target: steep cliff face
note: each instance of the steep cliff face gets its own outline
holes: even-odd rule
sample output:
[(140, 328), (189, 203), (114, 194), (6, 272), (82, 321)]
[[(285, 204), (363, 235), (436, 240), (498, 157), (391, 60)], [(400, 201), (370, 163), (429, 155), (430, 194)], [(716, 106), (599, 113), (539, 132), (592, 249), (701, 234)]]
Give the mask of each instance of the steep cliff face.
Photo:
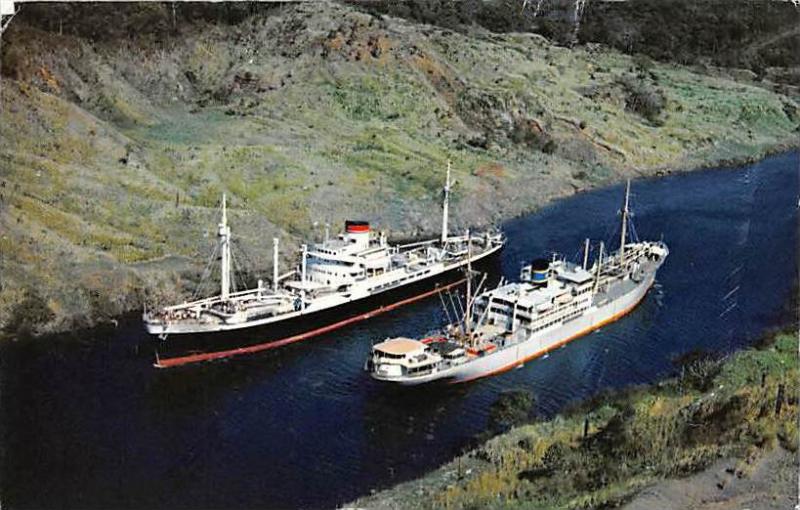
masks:
[(534, 34), (491, 32), (479, 26), (457, 31), (374, 14), (338, 3), (302, 3), (279, 6), (177, 6), (154, 4), (81, 7), (66, 5), (45, 15), (38, 5), (20, 13), (4, 36), (0, 128), (0, 244), (3, 281), (0, 296), (0, 321), (7, 332), (54, 330), (92, 323), (140, 306), (144, 299), (174, 299), (189, 293), (210, 252), (220, 195), (226, 192), (232, 205), (231, 222), (248, 269), (268, 274), (271, 238), (279, 234), (289, 248), (301, 238), (320, 236), (325, 222), (335, 226), (348, 217), (368, 218), (399, 238), (436, 230), (442, 169), (452, 159), (458, 182), (453, 213), (457, 227), (485, 223), (533, 209), (552, 198), (628, 176), (752, 156), (796, 139), (797, 106), (791, 99), (753, 85), (695, 73), (686, 68), (632, 58), (596, 45), (561, 48)]

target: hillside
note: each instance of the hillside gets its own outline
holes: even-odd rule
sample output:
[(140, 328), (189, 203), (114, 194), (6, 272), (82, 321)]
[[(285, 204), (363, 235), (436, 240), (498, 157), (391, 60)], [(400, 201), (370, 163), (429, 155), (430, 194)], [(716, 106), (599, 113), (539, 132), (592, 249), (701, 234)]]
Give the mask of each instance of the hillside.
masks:
[(529, 211), (556, 197), (624, 178), (754, 157), (797, 141), (800, 114), (794, 100), (761, 87), (629, 55), (594, 44), (565, 48), (531, 33), (496, 33), (478, 25), (460, 31), (364, 12), (354, 6), (328, 2), (242, 7), (219, 6), (170, 8), (168, 4), (62, 6), (44, 15), (45, 5), (25, 8), (4, 35), (0, 124), (0, 324), (7, 333), (56, 331), (99, 322), (142, 305), (188, 295), (210, 252), (220, 195), (226, 192), (232, 205), (231, 222), (244, 256), (239, 262), (254, 273), (269, 274), (271, 237), (281, 236), (286, 258), (301, 238), (321, 237), (325, 222), (335, 229), (346, 218), (368, 218), (395, 238), (408, 238), (437, 230), (442, 170), (450, 158), (458, 181), (453, 214), (457, 228), (483, 224)]
[(672, 508), (790, 508), (797, 498), (798, 403), (797, 334), (792, 331), (768, 336), (759, 347), (736, 353), (723, 360), (704, 357), (685, 358), (679, 377), (648, 387), (631, 388), (598, 396), (549, 420), (521, 423), (423, 477), (358, 500), (349, 506), (369, 509), (438, 508), (461, 509), (568, 509), (625, 507), (629, 509)]
[(756, 84), (797, 97), (800, 93), (800, 9), (791, 2), (779, 0), (758, 0), (744, 3), (739, 0), (619, 0), (584, 2), (579, 14), (575, 11), (581, 3), (574, 0), (469, 0), (458, 2), (443, 0), (408, 0), (401, 2), (375, 0), (365, 4), (373, 12), (383, 13), (458, 30), (475, 24), (497, 32), (534, 32), (566, 45), (578, 43), (600, 43), (632, 55), (645, 55), (660, 61), (692, 65), (707, 71), (714, 66), (733, 71), (739, 78), (748, 77)]

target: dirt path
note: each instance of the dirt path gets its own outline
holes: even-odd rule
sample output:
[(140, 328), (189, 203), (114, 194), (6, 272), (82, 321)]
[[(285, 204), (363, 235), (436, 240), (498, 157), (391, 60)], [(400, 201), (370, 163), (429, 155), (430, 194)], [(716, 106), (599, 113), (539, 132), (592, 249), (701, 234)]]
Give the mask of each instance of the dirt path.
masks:
[(743, 463), (734, 459), (722, 459), (704, 471), (683, 479), (662, 481), (643, 491), (624, 507), (624, 510), (649, 510), (657, 508), (663, 510), (741, 510), (745, 509), (760, 510), (784, 510), (795, 508), (798, 503), (798, 455), (777, 447), (763, 456), (748, 467), (750, 471), (739, 479), (736, 468)]

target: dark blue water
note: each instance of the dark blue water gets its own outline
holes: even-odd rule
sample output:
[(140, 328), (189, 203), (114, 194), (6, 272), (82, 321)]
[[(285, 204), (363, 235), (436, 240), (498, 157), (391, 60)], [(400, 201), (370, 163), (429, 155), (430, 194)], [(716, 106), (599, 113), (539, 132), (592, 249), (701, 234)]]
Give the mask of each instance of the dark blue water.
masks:
[[(653, 381), (674, 372), (673, 358), (694, 349), (727, 352), (747, 345), (781, 321), (797, 275), (798, 154), (793, 152), (737, 169), (713, 170), (634, 182), (632, 200), (639, 237), (646, 239), (664, 238), (672, 252), (658, 276), (658, 284), (639, 308), (624, 319), (510, 373), (454, 388), (401, 391), (374, 384), (361, 370), (372, 341), (394, 335), (418, 336), (442, 323), (444, 314), (437, 298), (300, 345), (244, 359), (162, 371), (151, 368), (149, 355), (137, 351), (143, 336), (136, 321), (125, 322), (112, 332), (90, 332), (77, 340), (65, 338), (8, 344), (2, 347), (2, 501), (8, 508), (37, 507), (124, 508), (329, 507), (420, 474), (450, 459), (486, 426), (488, 406), (506, 389), (525, 388), (535, 393), (538, 413), (550, 416), (571, 402), (606, 388)], [(577, 255), (583, 237), (613, 239), (622, 190), (616, 187), (567, 198), (535, 214), (506, 223), (509, 242), (497, 269), (514, 279), (523, 261), (553, 250)]]

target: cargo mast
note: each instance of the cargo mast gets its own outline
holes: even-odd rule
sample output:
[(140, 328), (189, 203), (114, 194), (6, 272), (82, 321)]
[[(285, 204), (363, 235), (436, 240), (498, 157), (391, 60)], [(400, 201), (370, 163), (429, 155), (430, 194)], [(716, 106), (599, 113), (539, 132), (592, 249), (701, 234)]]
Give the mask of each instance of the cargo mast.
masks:
[(446, 181), (444, 186), (443, 209), (442, 221), (441, 242), (446, 243), (448, 236), (448, 225), (449, 203), (449, 197), (451, 185), (450, 176), (451, 178), (451, 164), (448, 159), (447, 166)]
[(465, 322), (464, 329), (468, 342), (472, 345), (471, 322), (471, 280), (472, 276), (471, 253), (471, 235), (470, 230), (467, 230), (466, 236), (467, 240), (467, 270), (466, 293), (466, 307), (464, 319)]
[(626, 185), (625, 197), (622, 211), (621, 226), (619, 257), (620, 266), (624, 266), (625, 262), (625, 251), (627, 222), (629, 213), (630, 180), (628, 178)]
[(231, 260), (230, 245), (230, 228), (227, 223), (226, 199), (226, 195), (223, 193), (222, 202), (222, 217), (218, 232), (219, 244), (221, 255), (221, 300), (228, 300), (230, 293)]

